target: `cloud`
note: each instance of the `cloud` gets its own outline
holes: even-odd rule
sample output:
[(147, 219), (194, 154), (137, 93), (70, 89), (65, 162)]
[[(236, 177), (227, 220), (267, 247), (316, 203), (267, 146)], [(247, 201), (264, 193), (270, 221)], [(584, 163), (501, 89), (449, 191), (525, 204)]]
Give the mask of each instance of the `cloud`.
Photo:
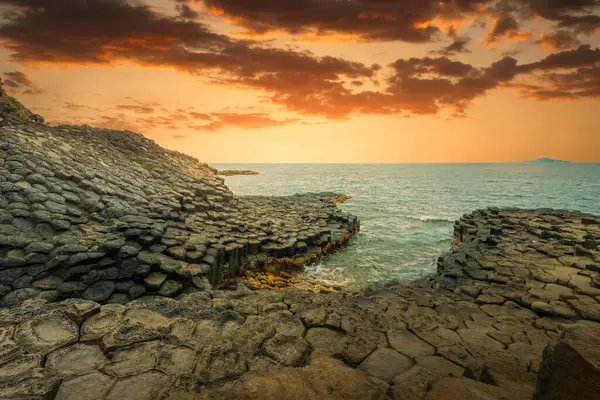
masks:
[(50, 3), (42, 0), (0, 0), (0, 4), (7, 4), (23, 7), (23, 11), (14, 15), (10, 15), (0, 27), (0, 37), (5, 47), (11, 51), (13, 60), (28, 63), (110, 64), (119, 60), (129, 60), (142, 65), (171, 67), (192, 72), (220, 71), (238, 75), (244, 75), (302, 69), (331, 78), (341, 74), (355, 77), (372, 75), (373, 69), (363, 64), (332, 57), (318, 58), (303, 52), (265, 47), (263, 43), (237, 40), (213, 32), (203, 22), (182, 20), (158, 14), (146, 5), (131, 5), (122, 0), (112, 0), (81, 2), (77, 0), (57, 0)]
[(432, 54), (437, 54), (445, 56), (450, 56), (455, 55), (461, 53), (470, 53), (471, 51), (466, 48), (467, 44), (471, 41), (468, 37), (461, 36), (463, 37), (456, 37), (451, 44), (444, 47), (439, 50), (435, 50), (430, 52)]
[(528, 32), (523, 32), (519, 30), (520, 24), (514, 16), (508, 13), (504, 13), (500, 12), (497, 16), (493, 23), (491, 32), (489, 32), (484, 41), (484, 44), (489, 45), (495, 44), (499, 38), (502, 38), (512, 40), (524, 41), (530, 39), (533, 35)]
[(472, 66), (458, 61), (453, 61), (446, 57), (433, 58), (428, 57), (424, 58), (412, 58), (407, 60), (399, 59), (392, 64), (392, 66), (398, 76), (413, 76), (417, 74), (432, 73), (444, 76), (462, 77), (471, 73), (476, 69)]
[(556, 100), (577, 100), (595, 98), (600, 97), (600, 65), (581, 68), (565, 73), (548, 73), (537, 77), (537, 85), (533, 84), (522, 88), (521, 93), (523, 97), (533, 98), (541, 101)]
[(119, 110), (123, 110), (130, 111), (141, 114), (151, 114), (155, 112), (155, 109), (152, 107), (141, 105), (118, 105), (115, 107)]
[(388, 41), (397, 40), (415, 43), (433, 42), (448, 25), (452, 26), (453, 22), (475, 21), (478, 25), (486, 21), (479, 17), (493, 15), (495, 20), (493, 28), (485, 41), (492, 44), (502, 37), (515, 40), (525, 40), (530, 36), (519, 28), (523, 23), (539, 18), (558, 23), (560, 27), (573, 29), (579, 32), (590, 33), (600, 27), (599, 0), (440, 0), (406, 0), (384, 1), (360, 0), (345, 1), (339, 0), (302, 1), (244, 0), (188, 0), (204, 7), (209, 12), (227, 19), (232, 23), (244, 28), (249, 35), (261, 35), (284, 32), (293, 35), (321, 37), (333, 36), (337, 38), (345, 36), (353, 40), (370, 41)]
[(186, 0), (176, 0), (177, 2), (175, 6), (180, 18), (187, 19), (196, 19), (200, 17), (200, 13), (189, 6)]
[(97, 107), (93, 107), (81, 104), (77, 104), (72, 102), (66, 102), (63, 104), (63, 108), (64, 108), (71, 111), (84, 111), (89, 113), (93, 112), (97, 113), (106, 111), (101, 108)]
[(3, 82), (4, 84), (11, 93), (16, 93), (21, 90), (23, 94), (42, 94), (43, 92), (25, 73), (18, 71), (13, 71), (4, 73), (5, 78)]
[(131, 5), (123, 0), (86, 1), (70, 0), (0, 0), (0, 4), (17, 7), (19, 12), (5, 16), (4, 23), (0, 25), (0, 37), (5, 47), (12, 51), (14, 60), (25, 62), (36, 62), (94, 64), (109, 64), (113, 61), (121, 59), (131, 59), (141, 63), (160, 63), (161, 56), (169, 53), (184, 55), (191, 52), (185, 48), (197, 50), (199, 55), (197, 62), (209, 64), (215, 52), (211, 51), (233, 44), (227, 36), (214, 33), (204, 24), (160, 15), (145, 5)]
[[(276, 119), (263, 112), (241, 112), (234, 109), (223, 110), (219, 112), (201, 113), (184, 109), (165, 110), (162, 114), (155, 111), (147, 113), (143, 106), (133, 105), (119, 105), (113, 109), (132, 112), (118, 112), (113, 115), (106, 115), (111, 111), (94, 107), (67, 102), (63, 105), (65, 110), (80, 112), (85, 112), (85, 115), (71, 115), (67, 116), (63, 114), (57, 118), (49, 119), (54, 123), (65, 121), (71, 121), (68, 123), (85, 124), (112, 129), (127, 130), (145, 132), (158, 128), (173, 130), (190, 130), (212, 132), (221, 131), (228, 128), (238, 128), (250, 130), (256, 130), (264, 128), (282, 126), (301, 121), (297, 118)], [(182, 133), (171, 136), (178, 139), (185, 137)], [(137, 104), (145, 104), (145, 103), (128, 98)], [(162, 111), (165, 107), (159, 107)], [(151, 103), (156, 106), (160, 104)]]
[(545, 70), (562, 69), (577, 68), (596, 64), (600, 62), (600, 48), (592, 49), (591, 45), (580, 45), (577, 49), (564, 51), (551, 54), (539, 61), (521, 66), (522, 71), (530, 72), (534, 71)]
[(189, 113), (189, 116), (194, 119), (205, 120), (212, 120), (212, 118), (210, 114), (206, 113), (201, 113), (193, 111)]
[(215, 131), (220, 130), (226, 127), (233, 127), (253, 130), (271, 127), (283, 126), (298, 121), (298, 119), (291, 119), (277, 120), (270, 117), (265, 113), (212, 113), (211, 115), (214, 119), (214, 121), (205, 125), (190, 125), (189, 128), (200, 131)]
[(534, 15), (552, 21), (558, 22), (559, 26), (565, 28), (571, 28), (580, 33), (592, 33), (600, 27), (600, 15), (597, 14), (600, 7), (600, 1), (596, 0), (526, 0), (529, 12)]
[(580, 45), (581, 43), (577, 37), (574, 33), (566, 30), (558, 30), (551, 32), (542, 32), (539, 39), (535, 42), (541, 44), (543, 48), (547, 51), (553, 51), (567, 49)]
[(551, 54), (537, 62), (523, 65), (519, 67), (521, 73), (532, 74), (534, 83), (522, 88), (521, 94), (525, 97), (534, 98), (538, 100), (574, 100), (596, 98), (600, 98), (600, 48), (593, 49), (588, 45), (581, 45), (577, 49), (564, 51)]
[[(178, 6), (179, 14), (171, 16), (163, 14), (146, 5), (118, 0), (89, 1), (69, 0), (0, 0), (0, 5), (8, 5), (11, 10), (0, 25), (0, 41), (11, 53), (12, 61), (35, 64), (92, 64), (109, 65), (126, 60), (145, 66), (172, 68), (200, 76), (204, 81), (256, 90), (264, 102), (301, 115), (319, 116), (332, 120), (363, 114), (381, 115), (433, 114), (448, 110), (457, 116), (463, 115), (472, 102), (494, 89), (519, 84), (523, 93), (564, 92), (576, 97), (594, 96), (595, 90), (570, 91), (556, 83), (557, 76), (549, 77), (553, 73), (575, 73), (574, 69), (595, 67), (600, 50), (583, 45), (575, 49), (551, 54), (537, 62), (521, 65), (509, 55), (487, 66), (476, 66), (450, 59), (449, 55), (466, 52), (467, 38), (459, 36), (453, 24), (448, 25), (447, 32), (454, 42), (438, 51), (439, 57), (401, 58), (387, 66), (371, 65), (338, 57), (322, 56), (291, 48), (276, 48), (271, 42), (235, 39), (215, 32), (199, 18), (186, 17), (187, 9)], [(504, 1), (499, 9), (495, 2), (484, 0), (411, 0), (376, 2), (364, 0), (344, 1), (277, 1), (206, 0), (192, 5), (191, 11), (203, 5), (209, 13), (219, 11), (254, 34), (280, 30), (295, 34), (312, 33), (316, 35), (341, 34), (355, 35), (361, 40), (401, 40), (419, 43), (433, 41), (440, 30), (435, 24), (442, 25), (466, 16), (496, 18), (486, 40), (494, 42), (502, 38), (524, 38), (520, 24), (550, 8), (549, 19), (560, 24), (570, 17), (582, 17), (599, 1), (577, 0), (568, 5), (566, 0), (554, 0), (538, 10), (536, 0), (522, 2)], [(292, 118), (277, 120), (261, 112), (199, 112), (192, 110), (164, 110), (160, 105), (143, 103), (128, 99), (116, 106), (118, 118), (96, 117), (97, 123), (113, 127), (125, 124), (144, 130), (157, 128), (179, 129), (183, 126), (191, 129), (215, 131), (233, 127), (252, 129), (291, 124), (297, 120)], [(580, 71), (579, 85), (594, 84), (592, 72)], [(187, 2), (179, 1), (175, 5), (191, 7)]]
[(255, 1), (237, 0), (205, 0), (201, 2), (210, 13), (224, 16), (232, 22), (245, 28), (248, 34), (261, 35), (272, 32), (284, 32), (294, 35), (334, 36), (344, 35), (365, 41), (379, 41), (400, 40), (408, 42), (420, 43), (432, 41), (440, 32), (439, 28), (428, 23), (439, 17), (452, 18), (461, 18), (466, 14), (473, 12), (482, 4), (490, 3), (490, 0), (460, 0), (456, 1), (418, 0), (405, 0), (378, 2), (367, 0), (343, 1), (282, 1), (260, 0)]

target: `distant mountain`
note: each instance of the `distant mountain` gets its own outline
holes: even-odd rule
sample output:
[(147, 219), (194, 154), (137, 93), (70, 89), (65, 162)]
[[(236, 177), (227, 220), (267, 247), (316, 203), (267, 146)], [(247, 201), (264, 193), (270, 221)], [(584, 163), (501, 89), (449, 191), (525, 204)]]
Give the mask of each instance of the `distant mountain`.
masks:
[(523, 162), (530, 163), (570, 163), (570, 161), (553, 159), (551, 158), (539, 158), (535, 160), (529, 160)]

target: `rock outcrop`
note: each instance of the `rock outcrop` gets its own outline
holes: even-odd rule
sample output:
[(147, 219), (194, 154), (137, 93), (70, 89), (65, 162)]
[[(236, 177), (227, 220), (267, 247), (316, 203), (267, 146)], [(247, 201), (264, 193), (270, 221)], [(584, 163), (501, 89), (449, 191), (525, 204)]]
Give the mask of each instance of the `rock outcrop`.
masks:
[[(318, 294), (287, 288), (282, 291), (248, 289), (241, 285), (235, 290), (214, 290), (179, 295), (178, 299), (148, 294), (124, 305), (98, 303), (80, 298), (48, 303), (41, 297), (23, 301), (21, 305), (0, 310), (0, 398), (111, 399), (117, 398), (158, 399), (269, 398), (283, 392), (290, 399), (328, 395), (333, 399), (352, 398), (530, 400), (536, 393), (536, 400), (554, 399), (546, 395), (556, 390), (562, 400), (579, 400), (596, 389), (599, 358), (595, 344), (599, 327), (593, 310), (598, 307), (597, 283), (597, 248), (588, 243), (598, 237), (597, 217), (557, 211), (534, 211), (489, 209), (470, 214), (457, 223), (457, 246), (440, 260), (440, 272), (428, 281), (361, 294), (340, 293)], [(549, 313), (537, 301), (562, 310), (560, 317)], [(555, 388), (558, 375), (562, 388)], [(555, 234), (550, 239), (545, 226)]]
[(21, 119), (5, 119), (0, 132), (0, 305), (11, 306), (35, 297), (53, 300), (78, 297), (99, 302), (123, 303), (149, 293), (170, 297), (223, 285), (229, 285), (242, 269), (260, 269), (266, 264), (277, 264), (280, 258), (300, 266), (329, 249), (343, 245), (359, 227), (357, 218), (340, 211), (330, 200), (335, 194), (308, 194), (285, 197), (253, 197), (235, 198), (213, 168), (181, 153), (166, 150), (139, 134), (84, 126), (63, 126), (51, 127)]

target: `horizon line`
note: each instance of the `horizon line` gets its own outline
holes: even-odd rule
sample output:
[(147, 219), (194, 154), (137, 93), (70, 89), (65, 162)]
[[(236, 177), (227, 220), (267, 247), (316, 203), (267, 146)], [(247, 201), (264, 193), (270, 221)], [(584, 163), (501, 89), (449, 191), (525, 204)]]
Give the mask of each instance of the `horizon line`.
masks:
[(535, 163), (535, 160), (527, 160), (523, 161), (487, 161), (465, 162), (444, 161), (440, 162), (433, 161), (429, 162), (271, 162), (267, 161), (261, 162), (245, 162), (241, 161), (231, 162), (205, 162), (208, 164), (282, 164), (310, 164), (333, 165), (355, 164), (366, 165), (411, 165), (434, 164), (517, 164), (534, 163), (537, 165), (549, 165), (584, 164), (600, 164), (600, 161), (577, 161), (555, 162), (546, 162), (548, 163), (541, 162)]

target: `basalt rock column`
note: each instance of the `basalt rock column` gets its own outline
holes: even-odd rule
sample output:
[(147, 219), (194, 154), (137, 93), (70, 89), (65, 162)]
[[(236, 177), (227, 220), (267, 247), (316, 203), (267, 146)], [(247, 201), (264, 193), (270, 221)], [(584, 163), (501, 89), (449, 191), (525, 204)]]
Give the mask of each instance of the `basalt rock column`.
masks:
[(52, 127), (13, 114), (0, 121), (0, 306), (11, 306), (37, 296), (49, 301), (78, 297), (100, 302), (125, 302), (147, 294), (174, 296), (226, 284), (239, 275), (242, 268), (260, 266), (271, 257), (295, 257), (316, 249), (336, 236), (353, 234), (358, 225), (356, 218), (342, 212), (331, 201), (335, 193), (309, 194), (276, 198), (262, 197), (235, 198), (213, 168), (191, 157), (164, 149), (142, 135), (131, 132), (63, 125)]

